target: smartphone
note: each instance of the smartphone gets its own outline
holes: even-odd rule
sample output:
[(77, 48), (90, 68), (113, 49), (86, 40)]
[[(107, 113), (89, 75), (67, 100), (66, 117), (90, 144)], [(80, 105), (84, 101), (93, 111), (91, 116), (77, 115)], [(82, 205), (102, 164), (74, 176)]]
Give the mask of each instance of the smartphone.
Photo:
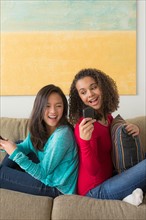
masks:
[[(1, 149), (0, 150), (1, 152), (5, 152), (5, 150)], [(4, 137), (3, 139), (1, 135), (0, 138), (0, 139), (5, 140)]]
[(85, 107), (87, 108), (83, 109), (83, 117), (85, 118), (89, 117), (93, 119), (95, 118), (95, 110), (94, 109), (90, 107)]
[(1, 135), (0, 138), (0, 139), (5, 140)]

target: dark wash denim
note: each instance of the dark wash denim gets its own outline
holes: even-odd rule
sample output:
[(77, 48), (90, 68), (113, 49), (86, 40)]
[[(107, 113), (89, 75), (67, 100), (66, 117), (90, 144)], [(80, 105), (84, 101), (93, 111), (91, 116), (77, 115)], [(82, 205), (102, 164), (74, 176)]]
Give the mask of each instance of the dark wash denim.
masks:
[(144, 191), (142, 192), (146, 192), (146, 159), (143, 160), (136, 165), (123, 172), (120, 174), (115, 175), (111, 178), (107, 180), (98, 186), (90, 190), (86, 195), (86, 196), (98, 199), (110, 199), (121, 200), (132, 193), (136, 188), (140, 188)]
[[(0, 188), (17, 191), (34, 195), (47, 196), (54, 198), (62, 194), (57, 188), (47, 186), (27, 173), (19, 167), (17, 163), (14, 162), (8, 158), (8, 155), (6, 155), (0, 166)], [(35, 154), (33, 153), (31, 153), (27, 155), (33, 162), (38, 163), (39, 161)]]

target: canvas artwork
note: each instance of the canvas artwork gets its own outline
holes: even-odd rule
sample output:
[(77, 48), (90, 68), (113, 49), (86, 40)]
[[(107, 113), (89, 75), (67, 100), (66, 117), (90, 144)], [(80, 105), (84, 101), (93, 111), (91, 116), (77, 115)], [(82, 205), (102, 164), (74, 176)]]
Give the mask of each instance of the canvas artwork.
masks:
[(62, 88), (66, 95), (68, 95), (70, 85), (75, 74), (80, 70), (84, 68), (96, 68), (103, 71), (112, 77), (116, 81), (120, 95), (136, 94), (136, 0), (109, 0), (105, 1), (99, 0), (54, 0), (6, 0), (1, 0), (1, 70), (0, 74), (1, 80), (1, 95), (35, 95), (40, 88), (47, 84), (54, 83)]

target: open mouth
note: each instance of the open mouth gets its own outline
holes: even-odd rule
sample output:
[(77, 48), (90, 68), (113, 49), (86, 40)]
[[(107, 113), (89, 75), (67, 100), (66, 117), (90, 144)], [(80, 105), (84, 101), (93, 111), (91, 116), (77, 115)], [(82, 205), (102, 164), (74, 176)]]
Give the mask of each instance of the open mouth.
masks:
[(57, 116), (48, 116), (49, 119), (57, 119)]
[(90, 100), (89, 103), (94, 104), (96, 104), (98, 102), (98, 98), (93, 98), (95, 99)]

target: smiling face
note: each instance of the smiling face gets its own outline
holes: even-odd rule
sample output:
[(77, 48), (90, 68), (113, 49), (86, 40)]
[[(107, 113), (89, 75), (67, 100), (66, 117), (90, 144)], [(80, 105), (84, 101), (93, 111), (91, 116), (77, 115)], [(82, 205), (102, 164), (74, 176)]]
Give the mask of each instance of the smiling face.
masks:
[(53, 92), (48, 98), (47, 104), (46, 104), (44, 112), (44, 118), (43, 116), (44, 121), (46, 124), (48, 128), (49, 134), (51, 131), (51, 133), (56, 129), (59, 124), (60, 120), (62, 117), (64, 108), (63, 101), (61, 97), (58, 93)]
[(90, 106), (96, 110), (100, 111), (102, 104), (102, 93), (100, 89), (95, 81), (92, 77), (86, 76), (88, 77), (81, 78), (81, 79), (77, 81), (76, 86), (76, 88), (81, 99), (85, 105)]

